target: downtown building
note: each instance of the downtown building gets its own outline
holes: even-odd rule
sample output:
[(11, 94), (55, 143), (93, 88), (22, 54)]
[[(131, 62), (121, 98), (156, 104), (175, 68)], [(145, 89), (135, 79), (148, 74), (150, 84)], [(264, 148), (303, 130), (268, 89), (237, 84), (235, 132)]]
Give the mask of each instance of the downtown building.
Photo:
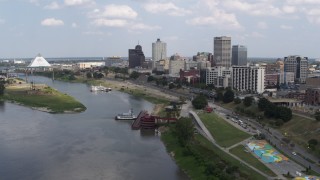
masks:
[(152, 43), (152, 59), (154, 62), (168, 58), (167, 57), (167, 44), (164, 42), (160, 41), (159, 37), (156, 42)]
[(308, 76), (308, 58), (295, 55), (293, 56), (289, 56), (284, 58), (284, 73), (288, 73), (289, 72), (294, 73), (294, 79), (296, 83), (305, 83)]
[(221, 36), (223, 37), (214, 37), (214, 64), (217, 66), (230, 67), (231, 65), (231, 37)]
[(231, 76), (232, 74), (232, 87), (238, 91), (249, 91), (253, 93), (258, 93), (260, 94), (264, 92), (265, 88), (265, 69), (264, 67), (254, 66), (233, 66)]
[(208, 85), (212, 84), (216, 87), (222, 87), (226, 88), (227, 87), (231, 87), (231, 75), (232, 71), (231, 68), (228, 68), (220, 66), (215, 66), (217, 67), (208, 67), (206, 70), (206, 85)]
[(142, 67), (145, 61), (145, 56), (142, 50), (142, 46), (140, 45), (136, 45), (135, 49), (129, 49), (129, 68), (131, 68)]
[(169, 75), (172, 77), (180, 77), (180, 70), (184, 70), (185, 64), (185, 59), (180, 56), (180, 55), (176, 53), (177, 54), (175, 54), (170, 57), (169, 64)]
[(243, 66), (247, 65), (247, 50), (246, 46), (242, 45), (236, 45), (232, 46), (232, 65)]

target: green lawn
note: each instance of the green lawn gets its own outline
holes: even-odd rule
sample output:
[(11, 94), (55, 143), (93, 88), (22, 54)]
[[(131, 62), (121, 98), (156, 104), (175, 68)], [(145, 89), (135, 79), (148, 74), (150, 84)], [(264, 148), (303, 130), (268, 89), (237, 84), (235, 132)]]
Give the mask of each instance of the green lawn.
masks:
[(251, 165), (268, 175), (274, 177), (277, 175), (272, 171), (264, 164), (257, 159), (252, 153), (248, 152), (245, 151), (245, 147), (243, 145), (239, 145), (235, 147), (231, 149), (230, 148), (230, 152), (246, 162)]
[(199, 114), (200, 119), (201, 119), (214, 138), (220, 146), (224, 147), (228, 147), (232, 145), (242, 141), (250, 137), (250, 135), (238, 129), (227, 122), (214, 113), (207, 113), (205, 114)]
[[(168, 132), (162, 134), (161, 138), (166, 146), (167, 150), (170, 154), (174, 154), (174, 158), (179, 167), (184, 170), (188, 176), (192, 179), (198, 180), (207, 179), (219, 179), (218, 177), (208, 176), (205, 172), (207, 163), (212, 163), (221, 164), (218, 162), (222, 162), (226, 164), (230, 167), (235, 166), (239, 168), (239, 173), (240, 177), (236, 177), (239, 178), (253, 180), (267, 179), (250, 168), (240, 163), (240, 162), (221, 150), (208, 141), (201, 135), (196, 135), (194, 139), (194, 143), (191, 143), (190, 148), (195, 155), (191, 155), (186, 153), (186, 148), (181, 147), (178, 142), (177, 138), (175, 136), (171, 131), (166, 131)], [(234, 177), (230, 179), (236, 179)]]
[(11, 88), (13, 89), (7, 88), (6, 93), (3, 98), (6, 100), (13, 101), (26, 106), (32, 107), (43, 108), (47, 108), (52, 113), (61, 113), (70, 111), (71, 112), (81, 112), (87, 109), (86, 108), (86, 107), (78, 101), (72, 97), (66, 94), (61, 93), (49, 87), (44, 88), (31, 94), (27, 93), (26, 94), (26, 89), (17, 89)]

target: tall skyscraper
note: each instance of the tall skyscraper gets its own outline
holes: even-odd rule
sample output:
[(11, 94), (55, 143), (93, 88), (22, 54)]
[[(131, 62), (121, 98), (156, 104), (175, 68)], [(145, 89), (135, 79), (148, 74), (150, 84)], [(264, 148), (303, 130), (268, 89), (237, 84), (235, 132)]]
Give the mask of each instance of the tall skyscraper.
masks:
[(308, 58), (295, 55), (296, 56), (289, 56), (284, 58), (284, 71), (285, 73), (290, 72), (294, 72), (295, 82), (301, 83), (305, 83), (308, 75)]
[(240, 66), (247, 65), (247, 48), (243, 45), (236, 45), (232, 46), (232, 65), (238, 65)]
[(154, 62), (157, 61), (167, 58), (167, 46), (165, 42), (160, 41), (159, 37), (155, 43), (152, 43), (152, 59)]
[(142, 50), (142, 46), (138, 45), (136, 45), (135, 49), (129, 49), (129, 68), (142, 67), (143, 63), (145, 62), (145, 58), (144, 54)]
[(216, 64), (216, 66), (230, 67), (231, 65), (231, 37), (221, 36), (223, 37), (214, 37), (214, 60)]

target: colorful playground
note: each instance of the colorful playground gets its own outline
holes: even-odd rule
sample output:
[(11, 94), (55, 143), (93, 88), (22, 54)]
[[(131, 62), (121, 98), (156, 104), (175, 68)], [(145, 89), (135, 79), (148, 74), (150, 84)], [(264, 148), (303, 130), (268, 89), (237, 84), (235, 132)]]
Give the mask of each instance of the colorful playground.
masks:
[(305, 177), (297, 177), (293, 180), (320, 180), (320, 178), (319, 177), (311, 176), (307, 176)]
[(266, 163), (273, 163), (277, 162), (278, 163), (282, 161), (288, 161), (288, 158), (281, 154), (277, 151), (269, 144), (264, 140), (254, 140), (247, 143), (247, 145), (252, 152), (253, 152)]

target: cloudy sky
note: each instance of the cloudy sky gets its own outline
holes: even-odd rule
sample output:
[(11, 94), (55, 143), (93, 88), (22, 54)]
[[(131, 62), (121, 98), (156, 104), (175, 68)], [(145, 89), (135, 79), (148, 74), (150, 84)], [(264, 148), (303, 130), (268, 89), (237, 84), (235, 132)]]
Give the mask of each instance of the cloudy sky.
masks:
[(213, 37), (226, 35), (232, 37), (232, 44), (242, 44), (248, 46), (248, 57), (282, 57), (294, 54), (316, 58), (320, 56), (319, 46), (320, 38), (320, 0), (170, 0), (41, 0), (0, 0), (0, 58), (35, 57), (39, 52), (45, 57), (128, 56), (128, 48), (134, 48), (139, 41), (146, 56), (151, 56), (152, 42), (159, 38), (167, 43), (168, 55), (178, 53), (184, 56), (191, 56), (200, 51), (213, 52)]

